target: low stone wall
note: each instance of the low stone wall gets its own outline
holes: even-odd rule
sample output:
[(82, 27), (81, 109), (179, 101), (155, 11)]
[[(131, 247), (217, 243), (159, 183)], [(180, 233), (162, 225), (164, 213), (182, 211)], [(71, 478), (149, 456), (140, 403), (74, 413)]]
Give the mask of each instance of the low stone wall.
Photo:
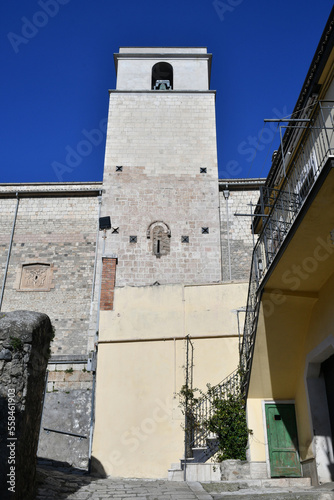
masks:
[(34, 496), (36, 464), (36, 458), (45, 383), (45, 374), (49, 355), (50, 343), (53, 337), (51, 322), (47, 315), (28, 311), (17, 311), (8, 313), (0, 313), (0, 458), (1, 467), (0, 488), (2, 499), (32, 500)]

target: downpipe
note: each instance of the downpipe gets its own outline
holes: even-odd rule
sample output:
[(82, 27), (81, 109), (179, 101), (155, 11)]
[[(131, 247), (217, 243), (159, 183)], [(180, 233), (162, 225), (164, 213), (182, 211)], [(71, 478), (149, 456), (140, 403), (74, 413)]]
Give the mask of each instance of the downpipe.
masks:
[(13, 241), (14, 235), (17, 216), (19, 204), (19, 201), (18, 192), (16, 192), (16, 197), (17, 201), (15, 211), (14, 217), (11, 234), (9, 246), (7, 255), (7, 259), (5, 269), (2, 287), (0, 299), (0, 312), (2, 308), (2, 306), (4, 293), (7, 276), (10, 258)]

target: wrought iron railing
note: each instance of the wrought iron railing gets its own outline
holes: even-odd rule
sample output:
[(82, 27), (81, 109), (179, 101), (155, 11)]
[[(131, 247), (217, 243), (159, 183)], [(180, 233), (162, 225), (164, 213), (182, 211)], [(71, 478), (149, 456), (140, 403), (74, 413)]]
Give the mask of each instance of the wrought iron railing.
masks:
[(280, 150), (280, 160), (278, 166), (280, 187), (272, 188), (260, 188), (261, 192), (259, 208), (263, 217), (262, 230), (254, 249), (254, 256), (258, 281), (260, 282), (268, 270), (293, 223), (329, 156), (334, 154), (334, 101), (320, 101), (314, 109), (308, 123), (303, 122), (299, 125), (292, 125), (293, 131), (292, 137), (287, 146), (285, 151)]
[(192, 408), (191, 422), (192, 428), (192, 439), (189, 448), (205, 448), (207, 445), (207, 439), (212, 436), (207, 424), (214, 413), (214, 408), (213, 401), (216, 399), (226, 399), (231, 395), (236, 396), (240, 394), (241, 377), (239, 368), (237, 369), (217, 385), (210, 388), (207, 393), (200, 397), (197, 403)]
[(248, 387), (260, 301), (260, 286), (310, 192), (329, 156), (334, 155), (334, 101), (319, 101), (311, 113), (309, 122), (301, 122), (301, 125), (293, 125), (294, 130), (286, 152), (281, 146), (278, 169), (281, 173), (280, 186), (274, 188), (260, 187), (260, 198), (258, 206), (259, 218), (262, 218), (262, 230), (253, 251), (242, 345), (240, 355), (240, 364), (245, 374), (242, 387), (242, 391), (246, 396)]

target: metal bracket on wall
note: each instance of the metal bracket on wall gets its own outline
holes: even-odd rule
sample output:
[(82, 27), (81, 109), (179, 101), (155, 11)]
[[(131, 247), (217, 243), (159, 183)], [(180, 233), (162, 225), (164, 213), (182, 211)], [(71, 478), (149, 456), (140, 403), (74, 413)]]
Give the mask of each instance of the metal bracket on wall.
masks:
[(81, 440), (83, 439), (87, 439), (87, 437), (83, 435), (81, 435), (74, 433), (57, 430), (47, 428), (43, 427), (43, 430), (47, 432), (48, 435), (51, 432), (67, 435), (75, 437), (77, 437)]

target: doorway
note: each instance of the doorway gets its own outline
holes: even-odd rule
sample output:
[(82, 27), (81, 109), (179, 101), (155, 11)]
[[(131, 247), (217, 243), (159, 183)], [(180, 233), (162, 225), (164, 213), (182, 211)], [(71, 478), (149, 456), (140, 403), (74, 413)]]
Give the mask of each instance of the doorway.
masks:
[(301, 477), (301, 468), (298, 450), (298, 442), (296, 421), (294, 404), (278, 403), (270, 403), (265, 405), (265, 409), (267, 432), (270, 467), (271, 477)]

